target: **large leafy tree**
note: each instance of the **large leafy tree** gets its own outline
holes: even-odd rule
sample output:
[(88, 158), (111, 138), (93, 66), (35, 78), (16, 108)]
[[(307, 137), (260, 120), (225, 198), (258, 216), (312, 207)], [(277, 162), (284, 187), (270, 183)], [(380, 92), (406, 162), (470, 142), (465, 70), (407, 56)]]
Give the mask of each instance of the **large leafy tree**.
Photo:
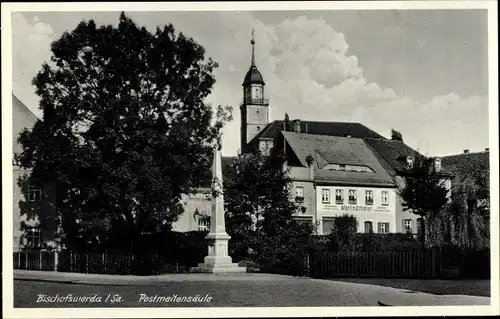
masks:
[(234, 254), (244, 257), (249, 247), (255, 252), (261, 265), (274, 267), (297, 266), (301, 259), (312, 231), (312, 226), (300, 224), (293, 218), (294, 214), (300, 211), (298, 206), (292, 199), (291, 192), (292, 182), (287, 171), (283, 170), (282, 161), (279, 155), (272, 151), (270, 156), (265, 156), (260, 153), (240, 155), (234, 162), (231, 168), (226, 185), (225, 183), (227, 227), (228, 232), (232, 237), (231, 241)]
[(477, 183), (471, 175), (466, 178), (459, 180), (453, 188), (452, 193), (452, 200), (448, 208), (449, 219), (453, 233), (453, 242), (462, 247), (473, 248), (482, 248), (488, 245), (489, 230), (481, 201), (483, 194), (482, 185)]
[(181, 195), (193, 191), (209, 172), (212, 150), (220, 145), (221, 130), (225, 121), (230, 120), (230, 107), (221, 107), (215, 112), (205, 99), (211, 92), (215, 79), (212, 73), (217, 63), (204, 57), (205, 49), (191, 39), (176, 31), (170, 23), (152, 33), (136, 24), (122, 12), (117, 28), (110, 25), (97, 27), (93, 20), (83, 21), (71, 32), (66, 32), (51, 45), (52, 55), (50, 62), (45, 64), (33, 80), (43, 113), (43, 121), (38, 121), (32, 129), (23, 131), (18, 138), (24, 149), (17, 159), (23, 167), (31, 169), (32, 178), (44, 183), (56, 183), (57, 212), (66, 235), (86, 231), (94, 234), (115, 231), (135, 235), (147, 230), (156, 230), (161, 226), (168, 228), (182, 211), (180, 203)]
[(403, 174), (404, 184), (399, 193), (403, 201), (403, 208), (410, 211), (414, 214), (420, 216), (420, 239), (422, 247), (425, 247), (425, 218), (432, 219), (439, 214), (448, 201), (448, 190), (446, 186), (446, 177), (438, 171), (436, 171), (433, 158), (425, 157), (417, 153), (412, 164), (407, 166)]

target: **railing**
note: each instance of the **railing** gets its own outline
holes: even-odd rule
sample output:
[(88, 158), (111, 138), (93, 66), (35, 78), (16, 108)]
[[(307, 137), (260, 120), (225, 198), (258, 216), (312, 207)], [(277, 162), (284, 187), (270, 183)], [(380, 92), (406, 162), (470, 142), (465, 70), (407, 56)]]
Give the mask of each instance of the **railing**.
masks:
[(268, 105), (269, 103), (269, 99), (244, 99), (242, 103), (241, 101), (240, 107), (242, 105), (248, 104), (253, 105)]
[(309, 270), (312, 277), (322, 278), (337, 277), (390, 277), (413, 278), (424, 278), (437, 277), (439, 272), (439, 258), (436, 251), (430, 251), (392, 252), (332, 252), (322, 251), (312, 253), (309, 257)]

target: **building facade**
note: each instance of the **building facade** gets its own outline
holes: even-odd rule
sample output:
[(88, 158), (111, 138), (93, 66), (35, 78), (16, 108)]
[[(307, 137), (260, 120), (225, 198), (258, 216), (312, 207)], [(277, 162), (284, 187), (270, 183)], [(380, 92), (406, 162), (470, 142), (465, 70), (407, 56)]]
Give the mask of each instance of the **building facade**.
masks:
[(357, 221), (357, 228), (358, 232), (389, 233), (396, 233), (396, 193), (394, 188), (363, 187), (351, 186), (340, 186), (318, 185), (316, 194), (317, 212), (319, 223), (320, 234), (329, 234), (333, 226), (333, 218), (347, 214), (356, 217)]
[(30, 171), (20, 167), (16, 161), (14, 155), (22, 152), (22, 147), (18, 141), (19, 134), (25, 129), (31, 129), (38, 120), (37, 116), (30, 110), (12, 93), (12, 126), (13, 160), (12, 164), (13, 180), (13, 251), (17, 251), (25, 249), (55, 248), (57, 245), (54, 234), (56, 233), (58, 224), (56, 216), (55, 204), (55, 186), (50, 184), (45, 184), (39, 183), (30, 177)]

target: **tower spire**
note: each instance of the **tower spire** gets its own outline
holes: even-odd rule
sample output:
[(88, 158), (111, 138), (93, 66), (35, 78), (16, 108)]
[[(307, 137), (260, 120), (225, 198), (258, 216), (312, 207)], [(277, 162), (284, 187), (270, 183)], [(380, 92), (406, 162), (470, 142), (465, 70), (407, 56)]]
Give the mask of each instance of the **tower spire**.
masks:
[(252, 67), (256, 66), (255, 65), (255, 54), (254, 49), (255, 41), (254, 37), (255, 29), (252, 29), (251, 37), (252, 35), (252, 37), (250, 42), (252, 46), (251, 64)]

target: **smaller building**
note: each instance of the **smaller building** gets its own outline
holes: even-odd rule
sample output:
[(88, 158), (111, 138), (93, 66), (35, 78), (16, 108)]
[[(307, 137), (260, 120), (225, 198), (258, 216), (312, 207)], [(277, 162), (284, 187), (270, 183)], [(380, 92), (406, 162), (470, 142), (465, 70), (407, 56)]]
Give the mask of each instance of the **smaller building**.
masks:
[(489, 148), (486, 148), (484, 151), (471, 153), (469, 150), (465, 150), (460, 154), (441, 157), (441, 162), (444, 169), (454, 175), (454, 182), (471, 175), (482, 179), (486, 183), (489, 178), (489, 171), (490, 167), (489, 162)]
[[(183, 206), (184, 212), (180, 214), (177, 221), (172, 224), (172, 230), (181, 232), (194, 231), (202, 231), (209, 230), (210, 226), (210, 218), (212, 210), (211, 191), (211, 167), (208, 172), (204, 175), (201, 187), (197, 189), (191, 194), (183, 195), (181, 202)], [(228, 157), (222, 156), (222, 163), (223, 183), (227, 183), (230, 169), (235, 157)]]

